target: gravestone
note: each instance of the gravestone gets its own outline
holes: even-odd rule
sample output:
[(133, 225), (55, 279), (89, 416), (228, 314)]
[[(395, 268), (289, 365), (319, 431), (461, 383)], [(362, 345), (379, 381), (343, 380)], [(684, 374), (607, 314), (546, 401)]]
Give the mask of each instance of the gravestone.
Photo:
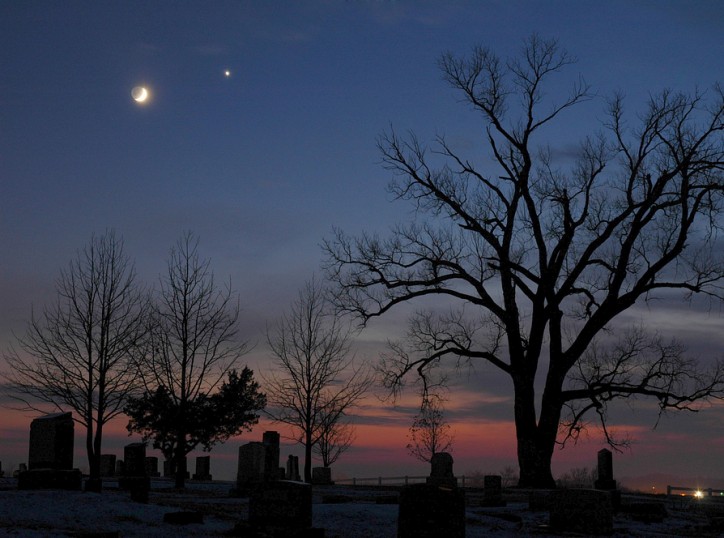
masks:
[(594, 485), (595, 489), (606, 490), (617, 490), (617, 484), (613, 477), (612, 452), (609, 450), (604, 448), (598, 452), (597, 479)]
[(597, 455), (597, 478), (594, 483), (594, 488), (600, 490), (609, 491), (611, 495), (614, 511), (619, 510), (621, 505), (621, 492), (617, 488), (617, 482), (613, 478), (613, 473), (612, 454), (610, 450), (606, 449), (601, 449)]
[(480, 506), (491, 507), (501, 507), (506, 506), (506, 502), (503, 500), (502, 493), (502, 476), (498, 475), (486, 475), (484, 478), (484, 496)]
[(286, 480), (295, 481), (302, 481), (299, 472), (299, 459), (297, 456), (289, 455), (287, 460), (286, 467), (286, 472), (285, 476)]
[(264, 432), (262, 442), (265, 449), (264, 476), (264, 481), (274, 481), (279, 479), (279, 474), (278, 470), (280, 467), (279, 463), (280, 457), (280, 434), (275, 431)]
[(34, 419), (31, 423), (30, 430), (29, 457), (28, 464), (29, 470), (40, 469), (69, 470), (73, 468), (74, 424), (71, 412), (51, 414)]
[(175, 475), (175, 466), (173, 460), (167, 459), (163, 463), (163, 476), (167, 478), (173, 478)]
[(21, 470), (18, 474), (18, 489), (42, 489), (49, 488), (54, 489), (77, 490), (82, 489), (82, 475), (79, 469), (73, 469), (74, 424), (71, 413), (55, 413), (34, 419), (31, 423), (29, 445), (29, 459), (27, 468), (22, 471), (24, 464), (21, 464)]
[(125, 472), (125, 465), (123, 460), (116, 460), (115, 474), (118, 478), (124, 476)]
[(613, 509), (612, 496), (610, 492), (591, 489), (552, 490), (549, 499), (550, 526), (555, 530), (561, 532), (568, 532), (581, 533), (589, 535), (604, 535), (613, 533)]
[(119, 480), (119, 488), (130, 490), (131, 499), (137, 502), (147, 503), (150, 487), (150, 477), (148, 476), (146, 464), (146, 444), (141, 442), (128, 444), (124, 448), (124, 470), (123, 475)]
[(196, 457), (196, 470), (193, 476), (193, 480), (200, 480), (211, 481), (212, 477), (210, 473), (210, 456), (204, 456), (200, 457)]
[(431, 465), (431, 474), (426, 480), (427, 484), (438, 486), (457, 487), (457, 480), (453, 473), (453, 459), (450, 453), (445, 452), (441, 452), (433, 455), (430, 461)]
[(314, 467), (312, 470), (312, 484), (317, 485), (331, 485), (335, 483), (332, 480), (331, 467)]
[(146, 456), (145, 459), (145, 470), (146, 474), (150, 477), (160, 477), (160, 473), (158, 471), (158, 458), (153, 456)]
[(264, 445), (259, 442), (251, 442), (239, 447), (238, 458), (237, 481), (237, 489), (241, 490), (264, 482), (264, 471), (266, 456), (266, 451)]
[(398, 529), (397, 538), (438, 538), (442, 536), (446, 538), (465, 538), (465, 498), (462, 489), (439, 486), (431, 484), (414, 484), (403, 488), (400, 493), (399, 500)]
[(124, 477), (142, 477), (147, 475), (146, 464), (146, 443), (132, 443), (124, 446)]
[(111, 454), (102, 454), (100, 457), (100, 475), (103, 477), (112, 477), (115, 475), (116, 467), (116, 456)]
[(297, 482), (285, 481), (273, 481), (260, 484), (251, 494), (249, 504), (249, 522), (253, 527), (283, 531), (289, 534), (312, 528), (312, 490), (311, 485)]

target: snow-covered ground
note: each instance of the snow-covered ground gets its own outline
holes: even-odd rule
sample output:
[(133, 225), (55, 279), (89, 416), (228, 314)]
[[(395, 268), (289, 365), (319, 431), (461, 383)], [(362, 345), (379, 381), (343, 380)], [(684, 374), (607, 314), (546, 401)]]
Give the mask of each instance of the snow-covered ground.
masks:
[[(117, 532), (123, 537), (183, 537), (222, 536), (248, 516), (248, 499), (228, 496), (232, 484), (227, 482), (189, 483), (187, 492), (178, 492), (169, 488), (170, 482), (154, 481), (148, 505), (131, 502), (128, 492), (117, 490), (111, 482), (102, 494), (45, 490), (18, 491), (12, 479), (1, 479), (0, 484), (0, 537), (12, 536), (34, 538), (38, 537), (81, 536), (88, 533)], [(394, 538), (396, 533), (398, 505), (377, 502), (377, 497), (390, 498), (395, 492), (370, 488), (355, 488), (350, 486), (315, 487), (313, 511), (313, 524), (326, 530), (326, 538)], [(512, 494), (506, 508), (479, 508), (471, 501), (467, 511), (467, 537), (499, 536), (554, 536), (545, 527), (549, 519), (546, 512), (530, 512), (522, 498)], [(668, 502), (669, 517), (663, 522), (648, 524), (637, 522), (623, 514), (615, 517), (615, 536), (722, 536), (709, 527), (710, 517), (696, 503), (679, 501), (675, 504)], [(204, 514), (203, 524), (194, 524), (181, 527), (163, 522), (164, 513), (178, 511), (198, 511)], [(323, 503), (324, 496), (334, 496), (345, 502)]]

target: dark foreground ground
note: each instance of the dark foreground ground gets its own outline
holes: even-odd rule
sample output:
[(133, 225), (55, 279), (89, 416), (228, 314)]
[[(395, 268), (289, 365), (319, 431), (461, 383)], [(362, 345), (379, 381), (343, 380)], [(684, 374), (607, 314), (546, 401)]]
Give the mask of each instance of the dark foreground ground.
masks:
[[(227, 535), (234, 525), (248, 517), (248, 499), (230, 497), (231, 482), (190, 482), (186, 491), (179, 492), (170, 488), (170, 481), (154, 481), (148, 504), (133, 503), (127, 492), (118, 490), (114, 482), (107, 482), (103, 494), (57, 491), (18, 491), (13, 479), (0, 479), (0, 537), (13, 536), (26, 538), (71, 536), (80, 537), (103, 533), (117, 533), (122, 537), (218, 537)], [(398, 505), (394, 504), (395, 489), (346, 486), (315, 487), (313, 511), (313, 525), (325, 529), (327, 538), (394, 538), (396, 533)], [(724, 502), (708, 499), (701, 501), (688, 497), (677, 497), (667, 500), (663, 497), (642, 496), (635, 498), (628, 496), (624, 501), (660, 501), (666, 503), (668, 517), (661, 523), (643, 523), (624, 513), (617, 515), (614, 521), (614, 536), (669, 537), (679, 536), (706, 537), (724, 536), (724, 527), (718, 527), (724, 519)], [(527, 493), (513, 490), (506, 492), (507, 507), (501, 508), (479, 508), (480, 492), (467, 489), (466, 537), (510, 536), (562, 536), (547, 529), (548, 513), (528, 511)], [(197, 511), (204, 514), (203, 524), (179, 526), (163, 523), (164, 513), (178, 511)]]

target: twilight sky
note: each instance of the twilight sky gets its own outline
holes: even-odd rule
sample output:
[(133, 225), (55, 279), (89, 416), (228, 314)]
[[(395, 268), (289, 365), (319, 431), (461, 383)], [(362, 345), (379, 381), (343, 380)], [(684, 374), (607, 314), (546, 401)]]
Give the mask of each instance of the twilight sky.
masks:
[[(32, 310), (53, 299), (54, 278), (91, 236), (111, 227), (123, 236), (142, 281), (153, 284), (164, 267), (169, 248), (185, 230), (195, 231), (218, 279), (230, 278), (243, 303), (241, 331), (258, 346), (248, 357), (251, 367), (264, 370), (270, 356), (263, 342), (264, 328), (283, 312), (305, 280), (320, 272), (320, 242), (337, 226), (351, 233), (383, 230), (407, 217), (411, 207), (391, 201), (385, 189), (390, 176), (381, 166), (375, 138), (387, 128), (415, 131), (423, 142), (442, 132), (458, 147), (480, 152), (482, 123), (443, 82), (435, 61), (446, 50), (462, 55), (478, 44), (491, 46), (502, 56), (514, 55), (532, 32), (555, 39), (580, 61), (560, 77), (562, 90), (580, 73), (601, 97), (563, 116), (549, 135), (554, 150), (566, 152), (583, 136), (596, 130), (606, 94), (623, 89), (630, 110), (640, 108), (651, 91), (711, 87), (724, 72), (724, 3), (712, 1), (549, 1), (411, 1), (357, 0), (169, 2), (171, 1), (0, 2), (0, 349), (6, 350), (14, 332), (21, 333)], [(616, 474), (631, 477), (661, 472), (686, 477), (724, 477), (724, 405), (696, 415), (672, 416), (652, 431), (655, 416), (643, 401), (634, 411), (624, 406), (614, 416), (636, 441), (631, 451), (616, 457)], [(460, 379), (450, 402), (449, 417), (456, 431), (456, 472), (495, 471), (516, 461), (509, 384), (483, 367)], [(356, 446), (337, 463), (337, 475), (424, 474), (428, 471), (405, 453), (405, 432), (412, 419), (410, 410), (370, 398), (361, 418)], [(663, 302), (626, 314), (634, 321), (643, 316), (661, 330), (678, 333), (702, 357), (720, 354), (724, 319), (719, 308)], [(0, 416), (0, 457), (5, 469), (26, 459), (29, 416), (2, 410)], [(405, 316), (399, 314), (372, 326), (360, 336), (358, 358), (375, 361), (384, 341), (401, 333)], [(593, 464), (602, 438), (593, 430), (589, 441), (555, 454), (554, 473)], [(232, 476), (238, 444), (260, 439), (267, 423), (211, 452), (219, 461), (216, 475)], [(119, 453), (128, 440), (121, 421), (107, 434), (107, 451)], [(150, 89), (150, 100), (142, 106), (133, 101), (130, 90), (140, 84)], [(76, 466), (86, 464), (77, 440)]]

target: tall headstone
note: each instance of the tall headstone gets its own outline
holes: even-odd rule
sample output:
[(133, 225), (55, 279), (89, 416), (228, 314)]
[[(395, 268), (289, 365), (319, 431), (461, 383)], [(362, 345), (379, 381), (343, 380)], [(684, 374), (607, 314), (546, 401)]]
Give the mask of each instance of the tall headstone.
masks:
[(198, 480), (211, 481), (212, 477), (210, 473), (210, 456), (203, 456), (199, 457), (196, 457), (196, 470), (193, 476), (193, 480)]
[(465, 538), (465, 498), (462, 489), (439, 486), (431, 484), (414, 484), (403, 488), (399, 495), (398, 538), (438, 538), (442, 536), (449, 538)]
[(264, 481), (274, 481), (279, 479), (280, 442), (280, 434), (275, 431), (264, 432), (262, 441), (265, 451), (264, 476)]
[(69, 470), (73, 468), (74, 423), (71, 412), (51, 414), (34, 419), (31, 423), (30, 430), (29, 455), (28, 465), (30, 470), (38, 469)]
[(251, 442), (239, 447), (238, 458), (237, 481), (237, 488), (241, 490), (264, 482), (266, 454), (265, 446), (259, 442)]
[(617, 490), (617, 484), (613, 477), (612, 451), (604, 448), (599, 451), (597, 455), (598, 462), (597, 469), (597, 479), (594, 484), (594, 488), (602, 490)]
[(100, 473), (102, 477), (112, 477), (115, 475), (116, 465), (116, 456), (112, 454), (102, 454), (100, 457)]
[(453, 460), (452, 455), (446, 452), (441, 452), (433, 455), (430, 461), (431, 465), (431, 474), (426, 480), (427, 484), (438, 486), (457, 487), (457, 479), (453, 473)]
[(302, 481), (299, 472), (299, 459), (297, 456), (289, 455), (287, 460), (286, 467), (286, 472), (285, 476), (286, 480), (295, 481)]

